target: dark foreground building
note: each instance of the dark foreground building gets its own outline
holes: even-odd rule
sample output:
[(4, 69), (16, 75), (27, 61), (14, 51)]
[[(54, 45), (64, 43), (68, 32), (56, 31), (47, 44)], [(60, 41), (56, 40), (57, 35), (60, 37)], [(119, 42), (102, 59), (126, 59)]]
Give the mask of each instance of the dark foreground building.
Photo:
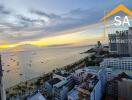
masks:
[(1, 59), (1, 54), (0, 57), (0, 100), (6, 100), (4, 86), (3, 88), (2, 76), (3, 76), (2, 72), (2, 68)]
[(121, 56), (132, 56), (132, 28), (131, 26), (128, 30), (120, 31), (115, 31), (117, 32), (113, 34), (109, 34), (108, 36), (109, 38), (109, 42), (110, 52), (115, 53)]

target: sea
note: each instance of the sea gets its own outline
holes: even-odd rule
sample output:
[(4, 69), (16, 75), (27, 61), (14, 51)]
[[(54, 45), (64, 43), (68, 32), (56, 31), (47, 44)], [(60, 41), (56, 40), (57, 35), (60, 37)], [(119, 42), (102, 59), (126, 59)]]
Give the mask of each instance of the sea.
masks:
[(60, 68), (64, 66), (75, 62), (89, 55), (90, 54), (79, 54), (81, 53), (85, 51), (86, 51), (92, 47), (90, 46), (81, 46), (79, 47), (52, 47), (33, 50), (29, 50), (18, 52), (12, 52), (2, 53), (2, 58), (3, 76), (4, 84), (5, 88), (9, 88), (15, 85), (25, 81), (29, 80), (33, 78), (38, 77), (45, 74), (46, 73), (50, 72), (55, 69), (58, 68)]

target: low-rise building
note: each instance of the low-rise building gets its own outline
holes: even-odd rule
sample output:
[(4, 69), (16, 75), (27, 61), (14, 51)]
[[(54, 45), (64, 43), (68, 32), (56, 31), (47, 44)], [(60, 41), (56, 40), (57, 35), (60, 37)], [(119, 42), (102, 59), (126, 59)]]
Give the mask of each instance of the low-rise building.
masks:
[(74, 88), (74, 84), (75, 84), (73, 79), (69, 79), (71, 80), (63, 80), (58, 83), (54, 85), (53, 90), (54, 98), (53, 96), (54, 100), (66, 100), (67, 98), (67, 94), (70, 90)]
[(68, 93), (68, 87), (66, 87), (66, 84), (69, 82), (66, 80), (62, 80), (62, 81), (55, 85), (54, 86), (54, 100), (64, 100), (68, 97), (67, 96), (66, 94)]
[(101, 81), (99, 80), (98, 79), (96, 75), (95, 74), (91, 74), (89, 72), (85, 77), (83, 82), (81, 84), (77, 86), (72, 90), (68, 93), (68, 100), (101, 100), (102, 94), (101, 85)]
[(52, 96), (53, 92), (53, 86), (59, 82), (61, 81), (61, 80), (57, 78), (52, 78), (54, 79), (49, 79), (51, 80), (46, 81), (44, 85), (45, 89), (49, 96)]
[(103, 94), (105, 87), (105, 86), (107, 79), (107, 72), (106, 68), (102, 68), (98, 66), (93, 66), (89, 67), (85, 67), (81, 69), (76, 70), (73, 76), (76, 82), (77, 80), (78, 84), (82, 82), (83, 80), (83, 76), (84, 78), (87, 74), (88, 73), (94, 74), (98, 76), (97, 77), (101, 82), (101, 86), (102, 94)]

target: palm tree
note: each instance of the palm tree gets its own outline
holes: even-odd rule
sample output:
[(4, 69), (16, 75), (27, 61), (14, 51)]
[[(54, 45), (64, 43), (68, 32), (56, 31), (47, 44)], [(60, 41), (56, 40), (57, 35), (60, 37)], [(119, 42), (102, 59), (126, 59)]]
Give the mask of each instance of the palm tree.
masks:
[(8, 98), (9, 96), (9, 91), (6, 91), (6, 94)]

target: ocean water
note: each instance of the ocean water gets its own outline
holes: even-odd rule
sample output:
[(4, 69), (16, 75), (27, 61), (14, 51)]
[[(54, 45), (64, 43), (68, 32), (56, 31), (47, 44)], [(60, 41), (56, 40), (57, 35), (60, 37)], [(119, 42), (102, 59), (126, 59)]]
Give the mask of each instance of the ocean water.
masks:
[(2, 58), (3, 72), (3, 76), (5, 88), (10, 88), (8, 87), (14, 86), (14, 85), (24, 81), (29, 80), (36, 77), (40, 76), (53, 70), (53, 69), (60, 68), (64, 66), (72, 63), (79, 60), (80, 59), (85, 57), (89, 55), (87, 54), (80, 54), (80, 53), (85, 51), (89, 49), (92, 46), (84, 46), (82, 47), (72, 47), (54, 48), (44, 48), (40, 50), (26, 51), (22, 52), (10, 53), (6, 53), (2, 54)]

